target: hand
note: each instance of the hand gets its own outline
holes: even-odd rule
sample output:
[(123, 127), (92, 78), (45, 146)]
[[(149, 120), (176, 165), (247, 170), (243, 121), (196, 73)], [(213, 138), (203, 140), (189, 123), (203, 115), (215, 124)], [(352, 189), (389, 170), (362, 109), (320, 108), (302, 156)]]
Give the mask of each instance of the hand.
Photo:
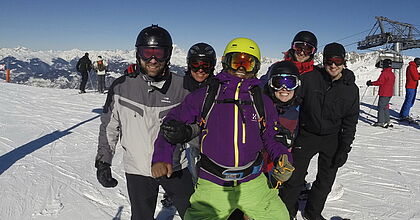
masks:
[(160, 128), (163, 133), (164, 137), (169, 143), (174, 144), (183, 143), (188, 142), (191, 138), (192, 134), (192, 130), (191, 126), (185, 124), (185, 123), (175, 120), (169, 120), (171, 121), (166, 121), (162, 124)]
[(136, 64), (133, 64), (129, 65), (127, 69), (124, 71), (125, 75), (129, 76), (129, 77), (133, 78), (138, 77), (136, 76), (140, 73), (137, 72), (137, 66)]
[(273, 183), (273, 188), (278, 188), (278, 186), (282, 184), (288, 180), (292, 175), (292, 174), (295, 169), (289, 161), (288, 158), (287, 154), (282, 154), (276, 161), (275, 159), (274, 167), (272, 171), (270, 171), (270, 175), (277, 183), (274, 185)]
[(110, 164), (103, 162), (98, 160), (98, 161), (95, 162), (95, 166), (97, 169), (97, 178), (99, 182), (103, 186), (107, 188), (113, 187), (117, 186), (118, 182), (116, 179), (112, 178)]
[(343, 166), (346, 162), (348, 158), (348, 153), (349, 153), (351, 149), (349, 146), (348, 148), (344, 147), (340, 147), (337, 151), (333, 158), (331, 168), (339, 168)]
[(158, 178), (166, 175), (169, 178), (172, 174), (173, 173), (172, 164), (167, 163), (163, 162), (156, 162), (158, 163), (154, 163), (151, 168), (152, 175), (154, 178)]
[(372, 86), (373, 85), (371, 81), (372, 80), (368, 80), (366, 83), (367, 86)]
[(275, 129), (277, 132), (277, 133), (274, 138), (275, 138), (276, 141), (281, 143), (288, 148), (291, 148), (293, 145), (294, 141), (294, 137), (292, 133), (287, 129), (281, 126), (276, 126)]

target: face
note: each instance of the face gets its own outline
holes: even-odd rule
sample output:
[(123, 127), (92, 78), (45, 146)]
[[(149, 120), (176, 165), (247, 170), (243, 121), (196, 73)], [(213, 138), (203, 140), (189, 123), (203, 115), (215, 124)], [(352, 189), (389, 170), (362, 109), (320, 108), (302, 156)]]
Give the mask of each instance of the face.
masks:
[(299, 51), (301, 52), (295, 51), (295, 58), (298, 62), (302, 63), (305, 62), (310, 59), (310, 55), (307, 55), (303, 52), (305, 51)]
[(163, 73), (165, 67), (166, 62), (165, 61), (159, 62), (154, 58), (151, 59), (145, 62), (143, 59), (140, 59), (140, 64), (142, 68), (146, 71), (147, 75), (151, 77), (155, 77)]
[(236, 70), (229, 69), (228, 72), (228, 73), (237, 77), (243, 79), (255, 78), (255, 76), (256, 75), (252, 74), (246, 72), (244, 67), (240, 67)]
[(293, 98), (295, 90), (288, 90), (285, 88), (280, 89), (282, 90), (276, 91), (275, 92), (275, 97), (282, 102), (287, 102)]
[(333, 80), (336, 80), (340, 78), (341, 76), (341, 72), (342, 72), (344, 68), (344, 64), (338, 66), (334, 63), (330, 64), (326, 64), (325, 62), (325, 69), (329, 74)]
[(200, 83), (204, 81), (209, 77), (209, 73), (206, 73), (204, 70), (200, 68), (198, 71), (195, 71), (191, 70), (191, 75), (194, 79), (196, 81)]

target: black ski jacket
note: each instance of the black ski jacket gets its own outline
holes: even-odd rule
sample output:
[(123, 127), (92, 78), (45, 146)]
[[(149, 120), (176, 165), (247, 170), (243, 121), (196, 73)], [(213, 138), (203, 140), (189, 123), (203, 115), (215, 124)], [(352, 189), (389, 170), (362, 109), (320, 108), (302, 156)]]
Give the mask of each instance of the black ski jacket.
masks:
[(79, 59), (78, 63), (76, 64), (76, 68), (78, 72), (88, 72), (90, 71), (92, 67), (92, 63), (90, 59), (86, 56), (83, 56), (83, 57)]
[(340, 146), (349, 149), (354, 139), (359, 113), (359, 93), (358, 88), (355, 83), (355, 78), (354, 74), (351, 70), (345, 69), (342, 72), (342, 77), (336, 81), (332, 81), (330, 76), (325, 69), (316, 68), (316, 70), (307, 73), (301, 76), (302, 86), (299, 95), (302, 101), (300, 111), (300, 128), (316, 135), (327, 135), (336, 134), (340, 135)]

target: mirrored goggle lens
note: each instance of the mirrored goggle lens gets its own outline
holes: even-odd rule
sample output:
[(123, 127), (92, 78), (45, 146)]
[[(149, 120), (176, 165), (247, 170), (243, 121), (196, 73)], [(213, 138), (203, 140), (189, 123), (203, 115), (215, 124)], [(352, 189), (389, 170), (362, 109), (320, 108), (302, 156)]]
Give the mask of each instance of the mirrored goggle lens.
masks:
[(298, 42), (294, 42), (292, 48), (293, 49), (297, 52), (300, 53), (303, 51), (305, 55), (310, 55), (314, 54), (316, 49), (315, 48), (314, 46), (310, 44), (305, 42), (301, 42), (297, 41)]
[(193, 60), (190, 62), (190, 66), (194, 68), (198, 68), (207, 69), (211, 67), (211, 62), (207, 60)]
[(336, 66), (340, 66), (344, 64), (345, 62), (345, 60), (343, 58), (339, 57), (331, 57), (333, 58), (329, 58), (324, 61), (325, 64), (327, 65), (331, 65), (335, 64)]
[(169, 52), (167, 48), (159, 47), (139, 47), (138, 50), (138, 52), (140, 56), (143, 60), (149, 60), (153, 58), (154, 58), (159, 61), (161, 61), (166, 60), (169, 56)]
[(278, 90), (282, 90), (280, 89), (285, 88), (288, 90), (293, 90), (297, 88), (299, 84), (299, 80), (297, 77), (297, 76), (286, 74), (282, 74), (274, 76), (270, 80), (270, 85), (273, 89)]
[(237, 70), (241, 67), (243, 67), (244, 68), (246, 72), (250, 72), (253, 70), (256, 65), (256, 58), (251, 55), (244, 53), (233, 53), (231, 57), (230, 63), (230, 67), (235, 70)]

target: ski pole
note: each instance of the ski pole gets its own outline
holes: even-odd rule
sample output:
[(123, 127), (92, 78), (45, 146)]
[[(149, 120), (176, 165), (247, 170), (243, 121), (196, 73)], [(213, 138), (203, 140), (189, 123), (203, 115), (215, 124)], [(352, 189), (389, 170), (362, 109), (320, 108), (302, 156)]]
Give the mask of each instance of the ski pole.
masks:
[(363, 93), (362, 97), (361, 97), (360, 101), (361, 103), (365, 95), (368, 88), (368, 86), (367, 86)]
[(92, 88), (92, 90), (94, 90), (93, 83), (92, 84), (91, 74), (92, 70), (91, 69), (88, 73), (89, 80)]
[[(374, 101), (373, 101), (372, 105), (373, 107), (378, 97), (378, 93), (375, 97)], [(368, 112), (368, 116), (369, 116), (372, 109), (371, 107)]]

